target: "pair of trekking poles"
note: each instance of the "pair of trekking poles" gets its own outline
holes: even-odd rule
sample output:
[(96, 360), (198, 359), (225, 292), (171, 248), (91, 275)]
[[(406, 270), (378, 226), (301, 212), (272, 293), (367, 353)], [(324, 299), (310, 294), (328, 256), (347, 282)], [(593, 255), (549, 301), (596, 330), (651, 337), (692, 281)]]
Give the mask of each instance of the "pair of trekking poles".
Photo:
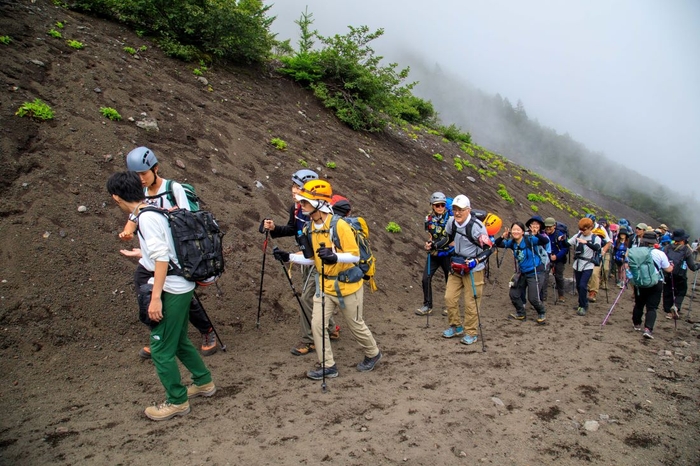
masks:
[[(321, 365), (322, 379), (322, 383), (321, 387), (323, 392), (327, 392), (325, 364), (325, 334), (326, 330), (325, 319), (325, 264), (321, 260), (321, 304), (323, 328), (324, 334), (322, 340), (322, 361)], [(262, 298), (267, 247), (269, 240), (269, 230), (265, 228), (265, 239), (263, 245), (263, 252), (257, 314), (256, 321), (256, 328), (259, 329), (261, 312)], [(290, 275), (287, 270), (282, 259), (279, 260), (282, 267), (284, 274), (287, 278), (291, 289), (299, 305), (301, 311), (310, 329), (311, 324), (305, 311), (298, 292), (297, 292)], [(277, 251), (279, 247), (273, 246), (273, 252)], [(320, 243), (321, 248), (325, 247), (325, 243)], [(307, 282), (304, 286), (308, 286)]]

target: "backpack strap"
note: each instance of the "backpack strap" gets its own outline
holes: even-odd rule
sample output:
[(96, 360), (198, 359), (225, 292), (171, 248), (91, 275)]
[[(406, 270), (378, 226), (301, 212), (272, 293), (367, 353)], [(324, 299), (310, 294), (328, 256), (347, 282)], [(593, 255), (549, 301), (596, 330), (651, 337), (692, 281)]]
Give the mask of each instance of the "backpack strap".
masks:
[(175, 198), (174, 193), (172, 189), (172, 186), (173, 180), (167, 180), (166, 182), (165, 193), (163, 194), (166, 194), (167, 198), (171, 205), (179, 207)]
[[(141, 209), (136, 216), (137, 220), (144, 212), (155, 212), (163, 215), (170, 223), (170, 218), (169, 214), (167, 210), (155, 207), (155, 206), (148, 205)], [(169, 261), (167, 275), (175, 275), (184, 276), (182, 269), (170, 259)], [(136, 232), (143, 238), (144, 238), (140, 231), (140, 222), (136, 222), (137, 226)]]

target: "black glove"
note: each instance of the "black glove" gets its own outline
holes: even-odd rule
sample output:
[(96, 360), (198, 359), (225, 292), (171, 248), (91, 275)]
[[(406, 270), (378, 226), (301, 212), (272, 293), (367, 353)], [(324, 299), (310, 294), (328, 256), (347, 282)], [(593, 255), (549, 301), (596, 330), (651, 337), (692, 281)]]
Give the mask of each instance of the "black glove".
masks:
[(261, 222), (259, 228), (259, 232), (261, 233), (265, 233), (264, 223), (266, 219), (264, 218)]
[(331, 248), (322, 247), (317, 250), (318, 257), (322, 260), (324, 264), (333, 264), (337, 263), (338, 259), (337, 255), (333, 252)]
[(273, 255), (276, 260), (283, 262), (289, 262), (290, 257), (290, 253), (279, 249), (280, 248), (277, 247), (273, 248)]

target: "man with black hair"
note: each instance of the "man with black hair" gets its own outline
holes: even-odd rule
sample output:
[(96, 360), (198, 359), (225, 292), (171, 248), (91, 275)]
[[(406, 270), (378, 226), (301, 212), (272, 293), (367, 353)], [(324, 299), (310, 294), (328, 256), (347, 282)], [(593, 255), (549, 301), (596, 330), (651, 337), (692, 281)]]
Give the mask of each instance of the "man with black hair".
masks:
[(564, 271), (567, 260), (567, 255), (570, 248), (566, 234), (558, 230), (556, 219), (549, 217), (544, 220), (545, 232), (550, 240), (551, 253), (550, 257), (551, 263), (551, 267), (555, 280), (556, 289), (558, 296), (557, 303), (565, 303), (564, 290), (565, 285), (564, 276)]
[[(190, 204), (183, 186), (176, 182), (165, 179), (159, 175), (159, 163), (155, 154), (151, 149), (142, 146), (134, 149), (127, 154), (126, 161), (128, 169), (136, 173), (139, 177), (145, 198), (144, 202), (148, 205), (168, 210), (179, 208), (190, 210)], [(217, 353), (217, 341), (212, 324), (198, 300), (192, 299), (190, 305), (189, 320), (202, 336), (201, 351), (202, 355), (207, 356)], [(134, 281), (137, 295), (141, 285), (145, 284), (152, 274), (139, 264), (134, 274)], [(122, 240), (131, 240), (138, 227), (132, 214), (127, 222), (124, 229), (119, 235)], [(131, 250), (121, 249), (120, 253), (125, 256), (140, 259), (141, 251), (135, 248)], [(139, 352), (139, 356), (144, 359), (151, 359), (150, 347), (146, 344)]]
[[(150, 340), (151, 356), (158, 375), (166, 391), (166, 401), (160, 405), (147, 407), (144, 414), (151, 419), (158, 421), (190, 413), (188, 398), (198, 396), (212, 396), (217, 391), (210, 373), (187, 334), (187, 321), (195, 284), (176, 274), (169, 274), (170, 264), (179, 265), (168, 220), (160, 212), (142, 211), (147, 206), (139, 177), (135, 172), (119, 172), (112, 175), (107, 182), (107, 189), (113, 199), (123, 212), (128, 213), (138, 222), (141, 253), (140, 264), (153, 275), (148, 282), (152, 285), (148, 307), (148, 317), (156, 325), (151, 329)], [(176, 358), (192, 373), (193, 386), (188, 387), (183, 386)]]

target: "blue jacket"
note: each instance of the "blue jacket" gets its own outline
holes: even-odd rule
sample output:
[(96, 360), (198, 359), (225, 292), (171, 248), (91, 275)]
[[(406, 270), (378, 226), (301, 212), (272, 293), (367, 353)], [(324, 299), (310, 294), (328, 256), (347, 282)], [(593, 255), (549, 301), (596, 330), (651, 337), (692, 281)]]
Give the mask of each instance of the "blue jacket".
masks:
[(546, 234), (542, 233), (535, 236), (525, 235), (519, 244), (514, 240), (510, 239), (505, 240), (500, 236), (495, 243), (496, 247), (508, 248), (513, 250), (521, 273), (527, 274), (531, 274), (535, 272), (537, 268), (541, 266), (541, 261), (537, 251), (537, 246), (541, 245), (545, 247), (549, 244), (549, 239)]
[(550, 241), (551, 249), (551, 254), (556, 255), (555, 263), (565, 263), (567, 259), (567, 256), (570, 246), (565, 235), (562, 232), (555, 229), (555, 230), (551, 235), (547, 235)]

